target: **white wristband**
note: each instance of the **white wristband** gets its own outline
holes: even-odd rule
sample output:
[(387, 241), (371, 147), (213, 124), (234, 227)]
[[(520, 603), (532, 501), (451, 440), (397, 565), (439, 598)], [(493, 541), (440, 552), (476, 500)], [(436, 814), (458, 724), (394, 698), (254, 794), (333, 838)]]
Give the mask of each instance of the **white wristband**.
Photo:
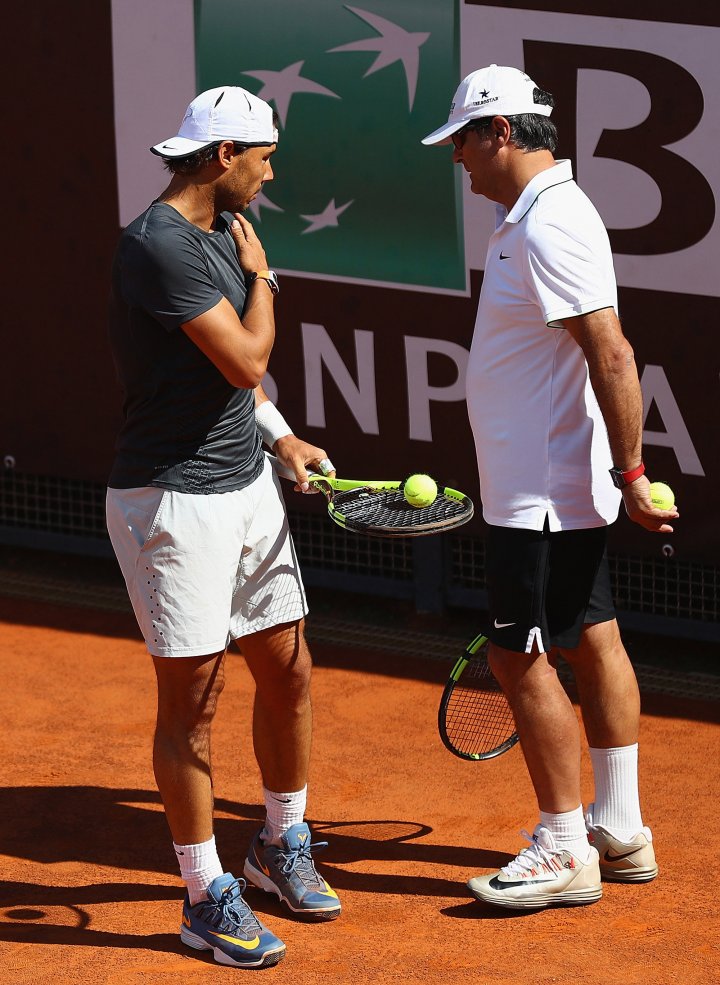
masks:
[(277, 440), (293, 433), (292, 430), (274, 404), (268, 400), (260, 404), (255, 411), (256, 424), (265, 443), (272, 449)]

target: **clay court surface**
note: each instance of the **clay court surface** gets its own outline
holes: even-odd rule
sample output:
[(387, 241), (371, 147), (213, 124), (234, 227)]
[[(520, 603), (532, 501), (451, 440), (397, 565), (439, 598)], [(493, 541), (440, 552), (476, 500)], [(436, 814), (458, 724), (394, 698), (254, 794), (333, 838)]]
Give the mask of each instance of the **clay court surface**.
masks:
[[(464, 885), (470, 875), (500, 866), (523, 845), (518, 829), (535, 824), (532, 794), (519, 749), (486, 764), (463, 763), (444, 751), (434, 729), (437, 703), (449, 663), (315, 641), (315, 742), (308, 815), (317, 839), (328, 839), (323, 872), (344, 901), (344, 912), (338, 921), (322, 926), (294, 922), (269, 898), (252, 889), (246, 898), (287, 945), (287, 958), (275, 968), (256, 973), (221, 967), (181, 945), (178, 935), (182, 887), (149, 764), (155, 693), (151, 664), (129, 613), (0, 597), (0, 633), (4, 671), (0, 702), (4, 736), (0, 784), (0, 979), (5, 985), (110, 983), (114, 985), (215, 983), (261, 976), (280, 985), (488, 982), (494, 985), (715, 983), (720, 979), (717, 860), (718, 763), (720, 756), (717, 702), (644, 694), (641, 752), (642, 788), (646, 818), (655, 831), (660, 878), (647, 886), (606, 885), (602, 901), (592, 906), (516, 916), (486, 908), (468, 895)], [(253, 685), (239, 654), (228, 656), (228, 682), (217, 719), (214, 748), (218, 844), (225, 867), (240, 874), (248, 841), (261, 821), (261, 784), (251, 753), (249, 712)], [(584, 760), (584, 795), (593, 796), (588, 759)]]

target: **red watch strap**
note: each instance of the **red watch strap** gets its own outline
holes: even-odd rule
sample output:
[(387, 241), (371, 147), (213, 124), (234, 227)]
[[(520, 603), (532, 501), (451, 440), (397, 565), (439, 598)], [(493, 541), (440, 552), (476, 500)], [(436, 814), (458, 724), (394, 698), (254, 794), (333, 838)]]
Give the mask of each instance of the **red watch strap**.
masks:
[(639, 466), (631, 470), (622, 472), (623, 479), (626, 484), (630, 484), (645, 473), (645, 468), (644, 463), (641, 462)]

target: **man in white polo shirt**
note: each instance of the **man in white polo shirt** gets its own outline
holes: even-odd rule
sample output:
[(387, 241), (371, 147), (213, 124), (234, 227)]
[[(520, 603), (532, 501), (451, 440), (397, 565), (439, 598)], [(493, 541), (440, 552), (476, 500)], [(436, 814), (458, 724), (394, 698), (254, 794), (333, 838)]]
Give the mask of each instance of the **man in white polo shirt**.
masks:
[[(541, 815), (526, 848), (496, 874), (474, 877), (467, 885), (476, 898), (505, 908), (527, 909), (595, 902), (601, 896), (601, 877), (623, 882), (646, 882), (658, 875), (651, 834), (641, 819), (637, 774), (639, 695), (634, 673), (622, 643), (615, 618), (606, 553), (606, 528), (616, 520), (621, 498), (631, 519), (652, 531), (671, 532), (668, 521), (679, 514), (653, 508), (641, 456), (642, 398), (633, 352), (618, 321), (616, 287), (608, 236), (596, 209), (573, 180), (570, 161), (555, 161), (556, 131), (550, 117), (554, 99), (518, 69), (493, 65), (466, 76), (454, 95), (448, 122), (425, 138), (423, 144), (454, 144), (453, 160), (469, 173), (472, 191), (497, 203), (497, 229), (490, 239), (467, 376), (468, 409), (476, 446), (484, 517), (487, 523), (486, 565), (490, 615), (490, 664), (511, 704)], [(584, 816), (580, 790), (580, 737), (576, 716), (548, 655), (557, 647), (574, 670), (594, 772), (595, 799)]]

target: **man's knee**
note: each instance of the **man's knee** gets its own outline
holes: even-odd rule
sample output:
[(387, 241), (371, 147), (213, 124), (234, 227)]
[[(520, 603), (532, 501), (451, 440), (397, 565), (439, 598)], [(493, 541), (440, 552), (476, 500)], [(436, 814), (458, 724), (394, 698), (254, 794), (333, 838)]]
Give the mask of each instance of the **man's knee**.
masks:
[(192, 735), (209, 729), (216, 712), (219, 699), (224, 687), (224, 653), (198, 658), (155, 658), (158, 692), (158, 724), (164, 732)]
[(506, 694), (511, 694), (526, 684), (546, 674), (555, 674), (554, 669), (549, 665), (546, 654), (538, 653), (535, 646), (532, 653), (516, 652), (503, 648), (491, 643), (488, 650), (488, 662), (491, 670)]
[(555, 688), (558, 682), (557, 671), (554, 662), (547, 653), (539, 653), (535, 647), (531, 653), (517, 653), (512, 650), (506, 650), (491, 643), (488, 652), (488, 662), (495, 678), (507, 696), (511, 701), (517, 696), (541, 693), (548, 688)]
[(614, 619), (598, 623), (588, 623), (584, 625), (577, 647), (573, 648), (562, 648), (562, 655), (571, 666), (579, 663), (586, 664), (597, 661), (611, 659), (626, 659), (627, 655), (621, 638), (617, 621)]
[(309, 695), (312, 667), (312, 661), (304, 636), (304, 619), (296, 622), (280, 625), (243, 638), (238, 641), (241, 650), (254, 677), (258, 693), (268, 700), (280, 696), (282, 700), (296, 703), (305, 701)]

